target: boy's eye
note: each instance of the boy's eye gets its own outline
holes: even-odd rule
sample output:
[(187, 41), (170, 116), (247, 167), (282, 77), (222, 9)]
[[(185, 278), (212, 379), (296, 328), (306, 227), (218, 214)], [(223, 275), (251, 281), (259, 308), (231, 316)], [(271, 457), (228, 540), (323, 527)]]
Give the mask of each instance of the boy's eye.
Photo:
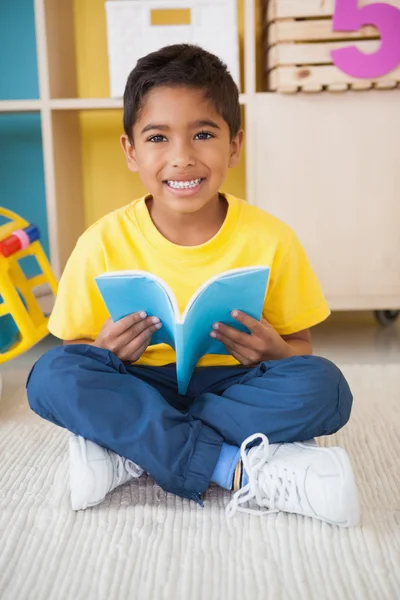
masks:
[[(195, 139), (203, 140), (207, 140), (213, 138), (214, 136), (210, 133), (205, 131), (201, 131), (195, 135)], [(147, 141), (154, 143), (161, 143), (165, 141), (166, 141), (166, 137), (160, 134), (159, 135), (155, 135), (149, 138)]]
[(196, 134), (195, 138), (202, 140), (210, 139), (214, 137), (211, 133), (204, 131), (203, 131)]
[(165, 136), (159, 135), (155, 135), (148, 139), (149, 142), (158, 143), (162, 142), (166, 139)]

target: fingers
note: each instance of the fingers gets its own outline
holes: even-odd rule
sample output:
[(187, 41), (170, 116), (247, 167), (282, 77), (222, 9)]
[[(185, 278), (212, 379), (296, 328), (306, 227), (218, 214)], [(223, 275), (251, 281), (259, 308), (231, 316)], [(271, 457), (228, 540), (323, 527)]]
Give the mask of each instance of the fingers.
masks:
[(259, 351), (253, 348), (245, 347), (235, 343), (228, 339), (222, 339), (221, 340), (224, 344), (230, 353), (238, 359), (242, 364), (247, 365), (257, 364), (260, 360), (261, 355)]
[(130, 314), (114, 323), (114, 330), (117, 335), (120, 335), (133, 326), (142, 322), (147, 318), (147, 314), (143, 311)]
[(227, 340), (223, 342), (229, 353), (244, 366), (250, 366), (259, 362), (252, 352), (245, 348), (236, 346), (236, 345), (231, 343)]
[(150, 343), (152, 335), (157, 329), (157, 325), (154, 324), (144, 330), (135, 337), (128, 343), (123, 348), (119, 353), (119, 357), (123, 360), (128, 360), (134, 362), (140, 358)]
[[(225, 346), (230, 354), (242, 364), (248, 366), (259, 363), (262, 352), (262, 340), (253, 334), (249, 334), (228, 326), (221, 323), (217, 323), (213, 325), (213, 330), (209, 335), (221, 341)], [(249, 320), (245, 319), (247, 323), (242, 323), (247, 327), (251, 324)], [(256, 321), (246, 315), (251, 321)], [(259, 325), (262, 327), (259, 322), (255, 322)]]
[(250, 334), (240, 331), (234, 328), (228, 326), (221, 323), (217, 323), (213, 325), (213, 333), (212, 331), (211, 336), (224, 342), (227, 341), (238, 346), (240, 346), (251, 349), (254, 345), (254, 340)]
[(136, 341), (139, 346), (142, 342), (143, 344), (149, 335), (150, 338), (152, 334), (162, 326), (158, 317), (147, 317), (144, 319), (134, 323), (131, 327), (126, 330), (120, 335), (118, 339), (119, 345), (122, 348), (131, 344), (131, 342)]
[(261, 334), (263, 330), (263, 326), (260, 322), (249, 315), (241, 311), (233, 310), (231, 314), (236, 320), (244, 325), (255, 335)]
[[(151, 339), (151, 335), (162, 326), (158, 317), (147, 317), (143, 318), (139, 313), (134, 313), (115, 323), (110, 318), (105, 324), (99, 337), (99, 345), (110, 350), (120, 358), (124, 357), (127, 361), (127, 345), (130, 353), (146, 343)], [(123, 325), (119, 324), (124, 321)]]

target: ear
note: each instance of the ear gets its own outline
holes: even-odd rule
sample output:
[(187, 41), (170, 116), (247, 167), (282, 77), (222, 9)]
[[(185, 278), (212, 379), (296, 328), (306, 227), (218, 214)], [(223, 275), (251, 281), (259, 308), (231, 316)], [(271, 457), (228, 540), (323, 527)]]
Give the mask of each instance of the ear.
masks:
[(122, 148), (126, 158), (128, 169), (133, 172), (138, 172), (138, 167), (136, 159), (136, 154), (134, 144), (131, 144), (126, 134), (121, 136), (120, 141)]
[(230, 168), (234, 168), (239, 164), (240, 158), (241, 149), (243, 144), (244, 138), (244, 132), (242, 128), (232, 140), (230, 144), (230, 156), (228, 166)]

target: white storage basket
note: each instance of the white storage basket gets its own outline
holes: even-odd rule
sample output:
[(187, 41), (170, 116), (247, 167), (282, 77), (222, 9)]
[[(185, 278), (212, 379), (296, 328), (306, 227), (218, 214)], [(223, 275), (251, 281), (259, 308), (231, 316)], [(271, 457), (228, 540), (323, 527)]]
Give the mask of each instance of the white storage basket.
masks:
[[(116, 0), (109, 0), (105, 3), (106, 9), (108, 49), (110, 81), (110, 93), (112, 97), (122, 97), (127, 78), (139, 58), (164, 46), (179, 43), (192, 43), (198, 45), (220, 57), (227, 65), (236, 83), (240, 89), (239, 47), (236, 0)], [(174, 10), (175, 9), (190, 9), (190, 25), (154, 25), (154, 11)]]

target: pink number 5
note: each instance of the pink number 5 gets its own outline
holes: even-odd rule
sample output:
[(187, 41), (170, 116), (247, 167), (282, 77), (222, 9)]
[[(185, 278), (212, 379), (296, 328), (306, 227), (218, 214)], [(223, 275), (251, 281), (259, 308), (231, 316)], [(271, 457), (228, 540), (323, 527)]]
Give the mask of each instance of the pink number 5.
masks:
[(385, 3), (375, 3), (359, 8), (356, 0), (336, 0), (336, 6), (333, 21), (333, 31), (358, 31), (363, 25), (374, 25), (380, 31), (381, 47), (374, 54), (365, 54), (359, 50), (355, 46), (351, 46), (330, 52), (336, 67), (353, 77), (362, 78), (374, 78), (382, 76), (395, 69), (400, 63), (400, 9)]

